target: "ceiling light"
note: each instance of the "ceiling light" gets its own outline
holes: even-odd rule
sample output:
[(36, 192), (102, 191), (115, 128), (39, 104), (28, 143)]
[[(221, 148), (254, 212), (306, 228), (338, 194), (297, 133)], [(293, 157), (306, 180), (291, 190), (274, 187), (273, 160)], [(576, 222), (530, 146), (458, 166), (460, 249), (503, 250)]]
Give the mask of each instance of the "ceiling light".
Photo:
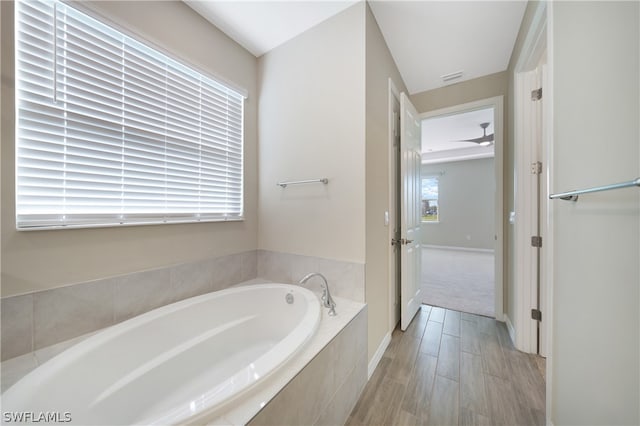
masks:
[(452, 73), (443, 75), (441, 77), (444, 82), (447, 82), (461, 78), (463, 74), (463, 71), (460, 71)]

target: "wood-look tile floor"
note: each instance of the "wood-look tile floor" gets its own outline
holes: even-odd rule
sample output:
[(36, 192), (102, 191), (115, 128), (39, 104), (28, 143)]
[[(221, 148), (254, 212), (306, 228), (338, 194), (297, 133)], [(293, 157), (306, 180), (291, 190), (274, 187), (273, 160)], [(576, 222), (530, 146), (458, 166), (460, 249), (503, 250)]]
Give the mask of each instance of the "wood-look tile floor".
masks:
[(541, 425), (545, 424), (545, 382), (536, 363), (536, 357), (516, 350), (511, 342), (505, 325), (491, 318), (423, 305), (405, 333), (395, 329), (390, 344), (347, 421), (347, 425)]

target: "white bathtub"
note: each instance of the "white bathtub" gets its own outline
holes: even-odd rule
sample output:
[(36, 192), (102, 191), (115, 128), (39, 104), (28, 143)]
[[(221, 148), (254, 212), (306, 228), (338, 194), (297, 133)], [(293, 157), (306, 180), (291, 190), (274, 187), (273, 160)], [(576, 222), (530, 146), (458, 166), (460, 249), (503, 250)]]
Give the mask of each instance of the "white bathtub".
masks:
[[(3, 424), (8, 421), (7, 414), (27, 413), (36, 418), (42, 414), (71, 420), (71, 424), (167, 424), (193, 422), (213, 417), (231, 402), (286, 362), (314, 334), (320, 319), (320, 305), (317, 297), (306, 288), (283, 284), (263, 284), (233, 288), (188, 299), (154, 310), (104, 330), (72, 347), (31, 372), (2, 395)], [(294, 297), (291, 305), (286, 300), (287, 293)]]

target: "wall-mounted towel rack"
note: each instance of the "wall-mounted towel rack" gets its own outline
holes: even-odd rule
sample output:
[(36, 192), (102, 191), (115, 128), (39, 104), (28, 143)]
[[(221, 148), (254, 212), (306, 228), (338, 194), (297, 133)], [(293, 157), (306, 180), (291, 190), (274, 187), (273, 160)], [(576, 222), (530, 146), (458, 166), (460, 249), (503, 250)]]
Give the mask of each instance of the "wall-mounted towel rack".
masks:
[(289, 185), (305, 184), (316, 183), (328, 184), (328, 178), (323, 178), (319, 179), (306, 180), (294, 181), (290, 181), (278, 182), (277, 185), (283, 187), (281, 188), (285, 188)]
[(573, 191), (561, 193), (553, 194), (548, 197), (551, 199), (560, 199), (570, 201), (577, 201), (579, 195), (588, 193), (597, 192), (630, 187), (637, 186), (635, 187), (640, 187), (640, 177), (634, 180), (608, 185)]

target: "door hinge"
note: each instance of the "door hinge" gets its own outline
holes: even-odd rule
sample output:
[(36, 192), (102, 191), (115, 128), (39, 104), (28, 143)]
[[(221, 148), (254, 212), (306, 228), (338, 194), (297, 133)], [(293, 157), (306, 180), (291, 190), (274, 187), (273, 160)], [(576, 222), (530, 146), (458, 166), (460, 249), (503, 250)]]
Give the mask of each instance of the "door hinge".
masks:
[(538, 88), (540, 89), (533, 90), (531, 93), (531, 100), (533, 101), (537, 101), (541, 99), (542, 99), (542, 88)]
[(542, 237), (540, 236), (532, 236), (531, 239), (531, 246), (534, 247), (542, 247)]
[(538, 309), (531, 309), (531, 317), (533, 320), (542, 321), (542, 314), (540, 310)]
[(537, 174), (541, 174), (542, 172), (542, 163), (539, 161), (531, 163), (531, 173), (535, 175)]

